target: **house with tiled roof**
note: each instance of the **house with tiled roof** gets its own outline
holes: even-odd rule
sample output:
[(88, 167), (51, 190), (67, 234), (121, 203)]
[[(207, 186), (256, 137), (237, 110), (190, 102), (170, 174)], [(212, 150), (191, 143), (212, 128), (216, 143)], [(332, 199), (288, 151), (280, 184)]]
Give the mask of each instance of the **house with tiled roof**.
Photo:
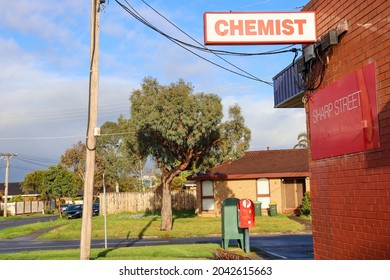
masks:
[[(22, 190), (19, 182), (9, 182), (8, 185), (8, 199), (11, 199), (12, 197), (19, 196), (23, 197), (25, 201), (36, 200), (38, 199), (39, 195), (38, 193), (25, 194)], [(4, 196), (5, 192), (5, 183), (0, 183), (0, 197)]]
[(197, 196), (197, 212), (201, 215), (205, 215), (220, 216), (222, 204), (226, 198), (235, 197), (240, 199), (247, 198), (255, 202), (261, 202), (261, 208), (263, 213), (267, 213), (271, 201), (277, 203), (277, 209), (278, 213), (288, 213), (296, 211), (300, 204), (304, 193), (310, 190), (310, 186), (307, 149), (286, 149), (282, 150), (273, 150), (247, 151), (244, 156), (239, 159), (219, 165), (211, 169), (209, 173), (205, 174), (200, 174), (190, 179), (196, 180)]
[[(7, 212), (11, 215), (17, 215), (37, 213), (41, 213), (43, 208), (45, 207), (45, 202), (40, 200), (40, 194), (35, 192), (27, 194), (24, 193), (19, 182), (8, 182), (7, 201), (7, 207), (8, 211)], [(0, 183), (0, 214), (4, 210), (5, 204), (4, 202), (5, 198), (5, 183)], [(15, 202), (14, 200), (12, 203), (12, 199), (21, 196), (22, 201)]]

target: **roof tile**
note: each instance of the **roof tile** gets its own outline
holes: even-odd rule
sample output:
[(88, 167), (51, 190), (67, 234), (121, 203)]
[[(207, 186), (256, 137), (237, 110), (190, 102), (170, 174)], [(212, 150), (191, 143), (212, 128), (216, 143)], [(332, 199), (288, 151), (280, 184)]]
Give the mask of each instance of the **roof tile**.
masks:
[(247, 151), (244, 156), (239, 159), (219, 165), (211, 169), (211, 173), (214, 174), (219, 173), (228, 175), (237, 174), (273, 173), (308, 172), (308, 156), (307, 149), (287, 149), (285, 150), (273, 150), (251, 151)]

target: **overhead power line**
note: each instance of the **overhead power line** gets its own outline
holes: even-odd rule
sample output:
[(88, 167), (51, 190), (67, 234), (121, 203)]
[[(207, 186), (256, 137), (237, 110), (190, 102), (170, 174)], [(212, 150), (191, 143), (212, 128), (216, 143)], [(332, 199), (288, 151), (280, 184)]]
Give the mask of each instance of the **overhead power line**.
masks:
[(27, 155), (22, 154), (18, 154), (18, 158), (21, 158), (34, 161), (49, 163), (54, 164), (58, 162), (57, 160), (50, 159), (39, 157)]
[[(82, 138), (86, 136), (84, 135), (71, 135), (69, 136), (55, 136), (35, 137), (6, 137), (0, 138), (0, 141), (5, 140), (50, 140), (61, 139), (78, 138)], [(104, 133), (100, 135), (100, 137), (109, 136), (124, 135), (133, 134), (136, 132), (122, 132), (118, 133), (114, 133), (104, 134)]]
[[(201, 43), (182, 29), (175, 24), (166, 17), (159, 12), (145, 1), (141, 0), (141, 1), (156, 13), (182, 33), (188, 37), (198, 45), (198, 46), (193, 45), (177, 39), (173, 38), (177, 43), (184, 45), (188, 47), (194, 48), (202, 51), (211, 53), (230, 65), (249, 76), (248, 78), (262, 82), (272, 86), (272, 83), (262, 80), (248, 72), (230, 62), (222, 57), (220, 56), (223, 55), (231, 54), (238, 55), (245, 55), (241, 53), (238, 53), (230, 52), (214, 50), (207, 48)], [(165, 34), (165, 33), (161, 35), (167, 36)]]
[(21, 155), (19, 154), (17, 158), (15, 158), (16, 160), (39, 166), (45, 167), (47, 168), (54, 164), (58, 164), (58, 160), (54, 161), (56, 160), (47, 159), (38, 157), (23, 155)]
[[(164, 32), (154, 25), (152, 24), (139, 13), (136, 10), (130, 3), (126, 0), (125, 1), (127, 5), (122, 4), (119, 0), (115, 0), (123, 9), (133, 17), (151, 29), (155, 31), (174, 43), (179, 46), (198, 57), (218, 67), (243, 77), (267, 84), (268, 85), (273, 86), (272, 82), (266, 81), (257, 77), (256, 76), (241, 68), (228, 61), (221, 56), (226, 55), (238, 55), (243, 56), (266, 55), (276, 54), (288, 52), (296, 52), (296, 49), (294, 48), (287, 50), (288, 47), (273, 51), (258, 53), (243, 53), (219, 50), (210, 49), (205, 47), (199, 42), (175, 24), (169, 20), (154, 8), (145, 1), (142, 0), (142, 2), (169, 23), (192, 40), (198, 44), (198, 46), (185, 42), (174, 37)], [(190, 48), (196, 49), (196, 50), (210, 53), (216, 55), (220, 59), (227, 63), (238, 71), (233, 70), (221, 65), (206, 58), (191, 50)]]
[(257, 52), (251, 53), (237, 52), (222, 50), (208, 48), (206, 47), (200, 42), (192, 36), (190, 35), (181, 28), (175, 24), (145, 1), (141, 0), (141, 1), (156, 13), (182, 33), (188, 37), (198, 45), (198, 46), (191, 44), (185, 42), (177, 39), (176, 40), (182, 44), (197, 49), (201, 51), (212, 53), (216, 55), (222, 55), (245, 56), (255, 56), (270, 55), (283, 53), (290, 52), (295, 52), (296, 48), (291, 48), (293, 45), (288, 46), (278, 49), (265, 52)]
[(13, 168), (11, 169), (16, 169), (26, 171), (31, 171), (29, 172), (34, 171), (35, 171), (35, 169), (24, 167), (12, 164), (9, 166)]
[(55, 136), (37, 137), (6, 137), (0, 138), (0, 142), (2, 140), (48, 140), (63, 139), (76, 138), (85, 137), (85, 135), (73, 135), (69, 136)]
[[(13, 123), (18, 122), (29, 122), (27, 123), (40, 122), (65, 121), (77, 119), (84, 119), (87, 114), (87, 106), (79, 106), (77, 107), (64, 108), (60, 108), (41, 110), (35, 110), (19, 112), (20, 111), (6, 111), (0, 112), (0, 116), (4, 121), (8, 120)], [(124, 105), (122, 101), (121, 103), (117, 103), (105, 104), (100, 107), (101, 112), (100, 116), (108, 116), (118, 112), (129, 111), (129, 104)]]
[(48, 168), (49, 166), (50, 168), (50, 165), (38, 163), (33, 161), (28, 160), (19, 158), (14, 158), (20, 161), (36, 165)]

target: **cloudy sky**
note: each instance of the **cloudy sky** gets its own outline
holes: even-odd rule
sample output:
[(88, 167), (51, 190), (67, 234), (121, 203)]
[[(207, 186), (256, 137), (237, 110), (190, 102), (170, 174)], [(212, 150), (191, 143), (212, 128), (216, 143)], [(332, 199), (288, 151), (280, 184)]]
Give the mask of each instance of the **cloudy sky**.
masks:
[[(88, 95), (91, 1), (68, 0), (64, 1), (44, 0), (0, 1), (0, 153), (13, 153), (18, 155), (11, 159), (10, 181), (21, 181), (27, 173), (58, 163), (61, 154), (74, 143), (85, 140), (88, 104)], [(242, 109), (247, 125), (252, 131), (251, 150), (292, 148), (299, 133), (306, 130), (304, 109), (274, 109), (273, 87), (266, 84), (243, 76), (251, 76), (270, 82), (275, 75), (292, 62), (294, 54), (290, 52), (271, 56), (228, 56), (220, 57), (191, 49), (194, 54), (176, 45), (160, 34), (150, 29), (127, 13), (115, 0), (109, 0), (102, 8), (100, 19), (99, 125), (109, 120), (115, 121), (120, 114), (129, 115), (129, 96), (132, 90), (138, 88), (144, 77), (153, 76), (162, 84), (174, 82), (181, 78), (193, 85), (196, 91), (218, 94), (222, 99), (225, 111), (231, 105), (237, 103)], [(203, 42), (203, 12), (250, 11), (265, 12), (278, 11), (297, 12), (308, 0), (260, 0), (197, 0), (189, 1), (167, 0), (127, 0), (134, 9), (156, 27), (173, 37), (195, 45)], [(220, 46), (212, 48), (245, 53), (257, 53), (289, 47), (285, 45), (269, 45), (265, 46)], [(4, 182), (5, 160), (0, 160), (0, 182)], [(245, 75), (235, 74), (214, 64)], [(126, 0), (117, 0), (125, 5)]]

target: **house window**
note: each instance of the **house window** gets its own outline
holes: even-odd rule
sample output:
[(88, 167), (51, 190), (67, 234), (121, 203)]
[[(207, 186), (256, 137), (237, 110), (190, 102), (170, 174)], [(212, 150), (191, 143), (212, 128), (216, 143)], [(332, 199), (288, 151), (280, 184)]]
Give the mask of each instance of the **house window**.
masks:
[(202, 191), (201, 195), (202, 201), (202, 210), (205, 211), (210, 211), (214, 210), (214, 195), (213, 182), (211, 181), (203, 181), (202, 184)]
[(265, 178), (262, 178), (257, 180), (257, 201), (260, 201), (262, 204), (262, 208), (268, 208), (268, 206), (270, 202), (270, 197), (269, 180)]

